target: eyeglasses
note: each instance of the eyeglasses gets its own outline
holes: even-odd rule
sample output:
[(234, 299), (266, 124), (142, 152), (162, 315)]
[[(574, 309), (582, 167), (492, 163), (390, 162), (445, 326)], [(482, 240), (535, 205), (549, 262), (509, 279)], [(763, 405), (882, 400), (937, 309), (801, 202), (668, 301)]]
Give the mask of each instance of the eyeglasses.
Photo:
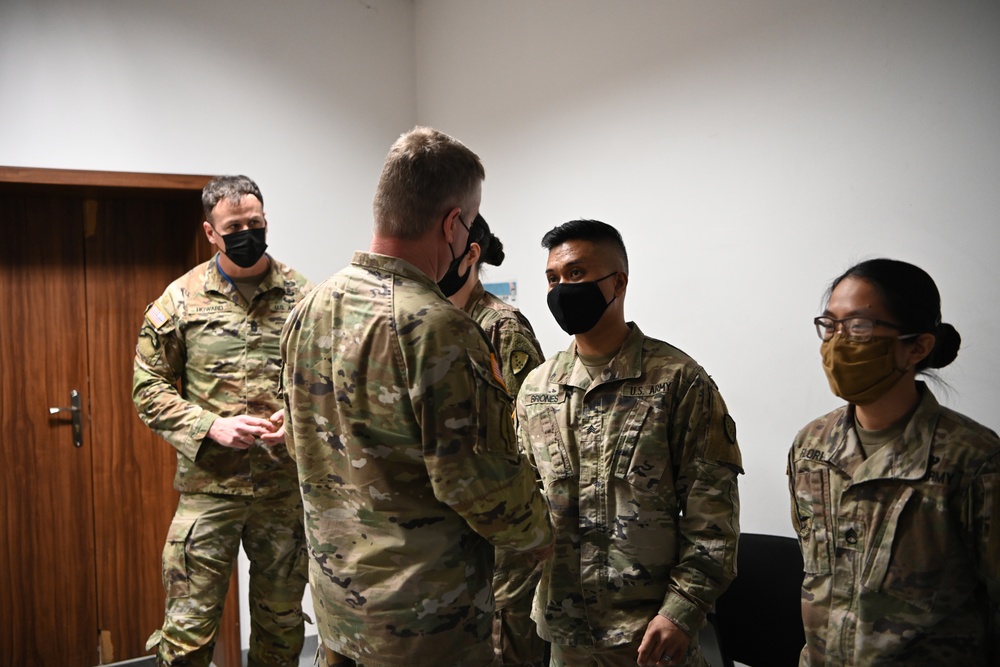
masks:
[(828, 341), (833, 337), (837, 330), (839, 325), (842, 332), (850, 340), (856, 342), (866, 342), (872, 339), (874, 327), (881, 326), (901, 331), (902, 327), (892, 323), (872, 318), (858, 317), (852, 317), (840, 319), (835, 319), (824, 316), (814, 318), (814, 324), (821, 340)]

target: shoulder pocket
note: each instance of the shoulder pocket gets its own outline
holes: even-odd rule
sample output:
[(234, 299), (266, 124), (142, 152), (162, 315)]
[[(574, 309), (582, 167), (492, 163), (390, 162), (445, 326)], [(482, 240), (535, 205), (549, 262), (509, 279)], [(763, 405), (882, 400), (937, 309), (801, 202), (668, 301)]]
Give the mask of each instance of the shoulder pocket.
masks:
[[(478, 430), (474, 451), (481, 454), (491, 454), (514, 459), (518, 458), (516, 435), (514, 428), (513, 403), (495, 367), (487, 368), (470, 354), (470, 360), (476, 374), (476, 402)], [(492, 355), (489, 361), (494, 362)]]
[(743, 468), (742, 457), (737, 440), (736, 425), (735, 421), (729, 413), (724, 401), (717, 390), (710, 393), (712, 403), (707, 431), (707, 441), (705, 453), (705, 458), (712, 461), (733, 466), (742, 472)]
[(175, 328), (174, 323), (166, 309), (161, 307), (157, 300), (147, 306), (140, 329), (136, 350), (137, 356), (145, 363), (152, 365), (159, 363), (161, 357), (164, 338), (172, 334)]

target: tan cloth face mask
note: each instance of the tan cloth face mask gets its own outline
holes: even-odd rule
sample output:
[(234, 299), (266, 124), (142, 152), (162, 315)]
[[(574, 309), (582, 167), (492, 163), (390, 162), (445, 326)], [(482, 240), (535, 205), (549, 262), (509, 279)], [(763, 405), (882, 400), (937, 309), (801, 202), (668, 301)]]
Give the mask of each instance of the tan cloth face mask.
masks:
[(907, 369), (899, 369), (896, 365), (896, 356), (899, 340), (898, 336), (879, 336), (865, 342), (852, 341), (842, 335), (834, 335), (831, 339), (822, 343), (821, 350), (824, 370), (833, 393), (852, 404), (863, 405), (873, 402), (889, 391), (905, 373)]

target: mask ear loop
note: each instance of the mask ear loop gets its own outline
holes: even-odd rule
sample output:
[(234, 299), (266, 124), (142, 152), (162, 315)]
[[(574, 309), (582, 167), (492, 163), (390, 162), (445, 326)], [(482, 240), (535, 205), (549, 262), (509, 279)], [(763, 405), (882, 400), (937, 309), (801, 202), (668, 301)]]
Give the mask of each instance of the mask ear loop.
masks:
[[(616, 270), (602, 278), (598, 279), (594, 281), (595, 285), (610, 277), (614, 276), (620, 272)], [(609, 307), (616, 301), (617, 297), (617, 291), (615, 288), (613, 291), (613, 296), (611, 300), (606, 302), (605, 308)]]

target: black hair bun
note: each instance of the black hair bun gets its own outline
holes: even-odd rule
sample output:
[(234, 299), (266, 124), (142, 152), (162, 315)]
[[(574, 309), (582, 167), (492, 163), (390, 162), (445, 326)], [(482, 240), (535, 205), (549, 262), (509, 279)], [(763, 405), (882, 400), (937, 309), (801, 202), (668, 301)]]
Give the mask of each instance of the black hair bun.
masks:
[(961, 337), (957, 330), (950, 323), (941, 323), (935, 332), (936, 340), (928, 365), (931, 368), (942, 368), (953, 362), (957, 356), (961, 343)]
[(483, 259), (484, 262), (494, 266), (500, 266), (505, 258), (502, 241), (494, 235), (490, 234), (489, 237), (489, 244)]

